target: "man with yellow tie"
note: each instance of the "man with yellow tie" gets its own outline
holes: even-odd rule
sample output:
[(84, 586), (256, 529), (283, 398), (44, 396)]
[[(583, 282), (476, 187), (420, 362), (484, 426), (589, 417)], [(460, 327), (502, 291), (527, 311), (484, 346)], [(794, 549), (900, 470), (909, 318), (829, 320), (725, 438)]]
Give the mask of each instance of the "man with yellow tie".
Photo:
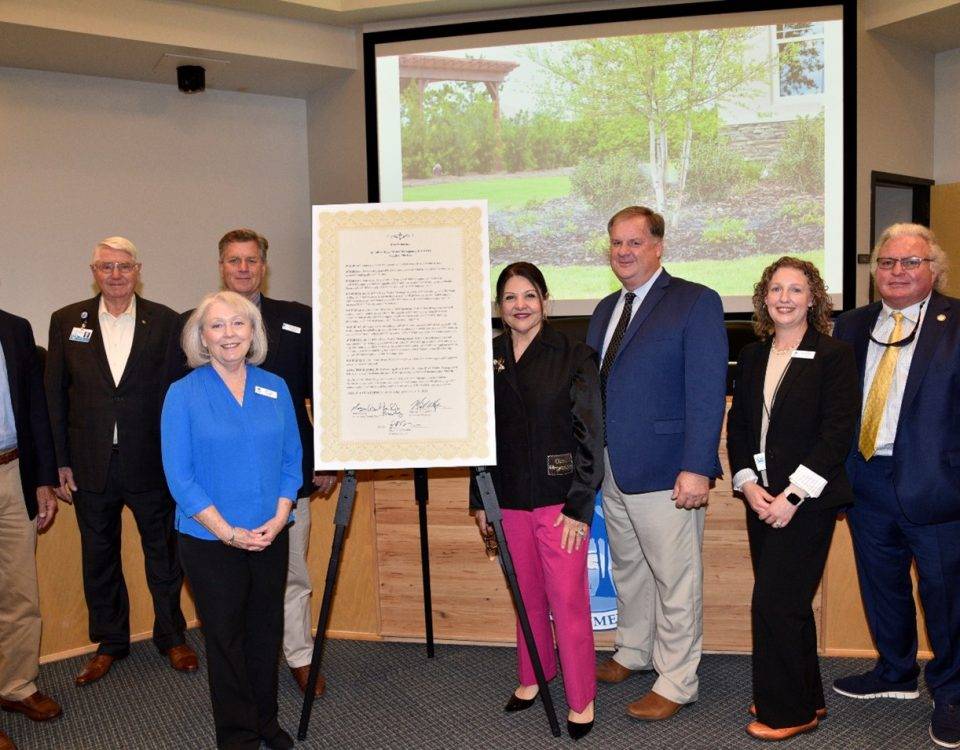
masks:
[(960, 748), (960, 301), (937, 292), (945, 280), (945, 255), (930, 230), (918, 224), (895, 224), (881, 233), (871, 260), (881, 301), (840, 315), (833, 335), (855, 346), (862, 387), (861, 422), (847, 468), (857, 502), (848, 513), (864, 607), (880, 658), (872, 671), (835, 680), (834, 691), (851, 698), (918, 698), (917, 631), (910, 568), (916, 562), (928, 634), (934, 656), (925, 668), (925, 680), (935, 704), (928, 733), (939, 747)]

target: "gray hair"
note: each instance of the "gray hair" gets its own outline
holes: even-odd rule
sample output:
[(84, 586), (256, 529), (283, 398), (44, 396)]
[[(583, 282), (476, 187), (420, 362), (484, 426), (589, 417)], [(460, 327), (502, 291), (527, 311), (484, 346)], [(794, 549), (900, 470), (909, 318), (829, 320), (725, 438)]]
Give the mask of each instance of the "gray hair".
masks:
[(202, 341), (202, 329), (206, 313), (215, 302), (222, 302), (249, 321), (252, 327), (253, 337), (245, 359), (248, 364), (259, 365), (265, 360), (267, 353), (267, 337), (259, 308), (245, 297), (232, 291), (222, 291), (206, 295), (185, 323), (181, 336), (181, 346), (186, 356), (188, 365), (194, 369), (210, 362), (209, 351)]
[(120, 236), (112, 236), (104, 239), (97, 243), (93, 250), (92, 259), (95, 263), (98, 250), (102, 248), (106, 249), (110, 249), (127, 253), (131, 258), (133, 262), (138, 263), (140, 262), (138, 250), (134, 244), (129, 240)]
[(888, 241), (901, 237), (916, 237), (921, 239), (927, 244), (931, 263), (931, 269), (935, 277), (934, 288), (939, 291), (945, 286), (948, 273), (948, 262), (946, 254), (939, 244), (935, 235), (931, 229), (920, 224), (912, 223), (895, 223), (884, 230), (878, 238), (871, 255), (871, 264), (875, 272), (877, 259), (880, 251)]

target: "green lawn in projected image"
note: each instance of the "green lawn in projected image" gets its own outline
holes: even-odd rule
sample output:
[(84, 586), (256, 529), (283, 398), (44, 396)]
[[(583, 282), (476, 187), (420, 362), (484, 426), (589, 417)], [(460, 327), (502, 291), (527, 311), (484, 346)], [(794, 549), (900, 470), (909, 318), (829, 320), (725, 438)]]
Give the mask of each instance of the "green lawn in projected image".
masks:
[(403, 186), (403, 201), (463, 200), (487, 199), (489, 210), (504, 210), (519, 209), (531, 203), (566, 197), (571, 191), (569, 175), (559, 174), (546, 176), (512, 176), (488, 179), (477, 179), (462, 181), (446, 181), (429, 184)]
[[(743, 294), (745, 290), (752, 292), (753, 284), (760, 279), (763, 269), (781, 256), (777, 254), (765, 254), (733, 260), (672, 261), (664, 257), (664, 266), (672, 275), (703, 284), (723, 295)], [(608, 266), (579, 266), (573, 267), (541, 266), (551, 296), (555, 299), (586, 299), (601, 298), (618, 289), (620, 285)], [(795, 253), (794, 257), (809, 261), (819, 267), (823, 266), (823, 250), (804, 253)], [(506, 265), (502, 264), (491, 268), (491, 295), (495, 296), (496, 279)]]

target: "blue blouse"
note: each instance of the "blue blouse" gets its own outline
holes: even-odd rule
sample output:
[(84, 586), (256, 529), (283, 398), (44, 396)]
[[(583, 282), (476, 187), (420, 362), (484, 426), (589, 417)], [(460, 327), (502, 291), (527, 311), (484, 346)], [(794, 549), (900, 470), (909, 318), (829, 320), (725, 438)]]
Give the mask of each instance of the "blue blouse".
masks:
[(169, 488), (177, 506), (175, 527), (183, 534), (210, 540), (217, 538), (192, 517), (212, 504), (231, 525), (247, 529), (257, 528), (275, 515), (279, 497), (295, 500), (302, 481), (302, 449), (291, 397), (283, 378), (248, 364), (243, 404), (239, 404), (213, 367), (205, 364), (171, 385), (164, 401), (161, 420), (161, 440), (163, 464)]

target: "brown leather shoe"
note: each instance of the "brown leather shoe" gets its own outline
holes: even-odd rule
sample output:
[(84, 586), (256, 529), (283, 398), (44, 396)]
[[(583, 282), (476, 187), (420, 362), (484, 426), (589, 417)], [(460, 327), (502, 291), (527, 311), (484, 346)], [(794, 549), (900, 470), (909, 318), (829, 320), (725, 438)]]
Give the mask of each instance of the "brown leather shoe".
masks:
[(95, 654), (85, 666), (75, 680), (76, 686), (83, 686), (94, 682), (100, 679), (107, 674), (116, 658), (107, 654)]
[[(296, 682), (301, 693), (305, 694), (310, 668), (309, 664), (298, 667), (290, 667), (290, 671)], [(318, 675), (314, 693), (316, 697), (322, 696), (325, 691), (325, 679), (322, 675)]]
[(198, 670), (198, 660), (195, 651), (189, 646), (185, 644), (181, 644), (170, 648), (166, 653), (170, 663), (171, 667), (175, 670), (183, 672), (193, 672)]
[(754, 721), (746, 726), (746, 732), (754, 738), (766, 741), (781, 741), (803, 733), (809, 732), (817, 728), (819, 722), (816, 716), (811, 722), (797, 726), (781, 728), (772, 728), (758, 721)]
[(640, 699), (627, 705), (627, 713), (635, 718), (647, 721), (655, 721), (667, 719), (677, 713), (684, 704), (675, 703), (654, 692), (650, 691)]
[(632, 675), (636, 673), (636, 670), (632, 670), (625, 667), (611, 657), (602, 662), (596, 669), (596, 679), (601, 682), (614, 684), (622, 682)]
[(8, 735), (7, 735), (0, 729), (0, 750), (17, 750), (16, 746)]
[[(815, 713), (817, 720), (822, 720), (826, 718), (828, 713), (826, 708), (825, 707), (816, 709)], [(750, 704), (748, 711), (750, 715), (756, 717), (757, 715), (757, 710), (755, 704)]]
[(60, 705), (52, 698), (38, 691), (37, 691), (28, 697), (20, 701), (12, 701), (0, 698), (0, 706), (4, 711), (20, 713), (37, 722), (50, 720), (59, 716), (62, 712)]

